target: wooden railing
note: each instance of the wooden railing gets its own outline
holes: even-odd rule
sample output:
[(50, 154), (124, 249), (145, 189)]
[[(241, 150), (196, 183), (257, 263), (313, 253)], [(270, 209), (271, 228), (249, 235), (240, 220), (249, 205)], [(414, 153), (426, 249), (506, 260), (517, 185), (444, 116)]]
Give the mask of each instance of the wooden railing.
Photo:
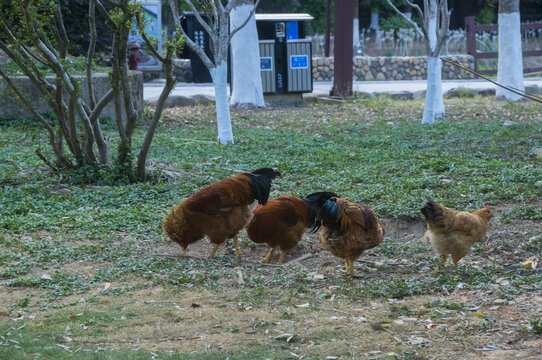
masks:
[[(467, 53), (474, 57), (475, 71), (484, 75), (492, 75), (497, 73), (497, 70), (480, 70), (478, 67), (478, 60), (481, 59), (498, 58), (498, 52), (480, 52), (477, 50), (476, 37), (476, 32), (491, 31), (498, 32), (498, 25), (494, 24), (490, 25), (476, 25), (474, 16), (465, 17), (466, 34), (467, 38)], [(521, 30), (530, 29), (542, 29), (542, 23), (530, 23), (526, 24), (520, 24)], [(542, 56), (542, 50), (531, 50), (527, 51), (522, 51), (523, 57), (534, 56)], [(542, 71), (542, 67), (526, 68), (524, 66), (523, 73), (529, 73), (540, 72)]]

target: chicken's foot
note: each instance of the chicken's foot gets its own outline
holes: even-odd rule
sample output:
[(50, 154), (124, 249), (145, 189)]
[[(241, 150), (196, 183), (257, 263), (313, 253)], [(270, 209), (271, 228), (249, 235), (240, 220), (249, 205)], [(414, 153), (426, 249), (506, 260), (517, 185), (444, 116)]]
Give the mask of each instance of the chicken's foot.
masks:
[(441, 262), (446, 262), (447, 258), (447, 255), (443, 254), (444, 255), (440, 255), (440, 258)]
[(486, 251), (490, 250), (493, 244), (491, 243), (485, 246), (486, 247), (481, 248), (481, 251)]

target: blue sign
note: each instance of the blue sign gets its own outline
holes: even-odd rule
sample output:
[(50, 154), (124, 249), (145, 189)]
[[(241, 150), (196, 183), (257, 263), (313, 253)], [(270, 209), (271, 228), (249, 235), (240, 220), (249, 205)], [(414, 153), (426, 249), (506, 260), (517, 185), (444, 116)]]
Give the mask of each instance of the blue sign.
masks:
[(272, 57), (260, 57), (260, 67), (261, 71), (272, 71)]
[(286, 29), (287, 39), (298, 39), (298, 22), (296, 21), (292, 22), (286, 22)]
[(290, 56), (290, 68), (293, 69), (307, 69), (308, 67), (308, 56), (306, 55), (292, 55), (294, 56)]

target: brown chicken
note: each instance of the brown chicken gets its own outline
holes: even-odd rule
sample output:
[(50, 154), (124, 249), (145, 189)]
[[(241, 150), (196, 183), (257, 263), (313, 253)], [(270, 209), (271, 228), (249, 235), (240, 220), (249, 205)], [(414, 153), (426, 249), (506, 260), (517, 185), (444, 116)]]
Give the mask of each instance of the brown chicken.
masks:
[(322, 229), (319, 234), (319, 240), (323, 247), (337, 257), (345, 259), (346, 267), (346, 273), (350, 275), (354, 273), (354, 268), (353, 263), (365, 250), (373, 248), (379, 245), (383, 240), (385, 230), (383, 226), (379, 224), (376, 214), (369, 207), (340, 198), (333, 197), (326, 201), (321, 209), (317, 219), (321, 220)]
[(281, 254), (277, 264), (281, 264), (286, 253), (297, 245), (306, 229), (311, 226), (313, 231), (317, 231), (319, 227), (319, 222), (316, 222), (316, 217), (322, 204), (331, 197), (336, 195), (330, 192), (319, 192), (308, 195), (305, 199), (290, 195), (285, 195), (268, 201), (265, 206), (255, 205), (252, 211), (254, 215), (247, 227), (247, 233), (250, 239), (256, 243), (265, 243), (272, 248), (262, 262), (269, 262), (273, 253), (277, 248), (281, 248)]
[(203, 188), (183, 201), (178, 205), (171, 208), (171, 213), (163, 218), (163, 229), (165, 233), (172, 241), (176, 242), (186, 251), (188, 245), (200, 240), (206, 235), (215, 246), (209, 257), (214, 256), (218, 248), (226, 239), (233, 238), (237, 256), (241, 258), (238, 243), (238, 232), (247, 225), (252, 216), (249, 206), (256, 200), (263, 205), (267, 204), (272, 180), (281, 174), (270, 168), (262, 168), (251, 172), (240, 173), (228, 178), (218, 181)]
[(489, 221), (493, 216), (489, 206), (475, 211), (473, 213), (462, 211), (455, 211), (429, 198), (428, 201), (421, 211), (427, 221), (427, 230), (424, 236), (425, 240), (431, 245), (440, 256), (441, 260), (445, 262), (449, 253), (451, 255), (454, 267), (457, 267), (458, 261), (466, 255), (473, 244), (481, 240), (487, 231)]

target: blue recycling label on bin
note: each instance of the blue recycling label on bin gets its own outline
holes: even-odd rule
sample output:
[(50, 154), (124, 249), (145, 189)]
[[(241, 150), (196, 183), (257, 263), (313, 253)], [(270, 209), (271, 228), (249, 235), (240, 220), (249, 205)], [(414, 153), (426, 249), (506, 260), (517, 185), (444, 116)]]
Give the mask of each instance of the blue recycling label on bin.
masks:
[(272, 71), (272, 57), (260, 57), (260, 67), (261, 71)]
[(308, 67), (308, 56), (306, 55), (292, 55), (294, 56), (290, 56), (290, 68), (293, 69), (307, 69)]

